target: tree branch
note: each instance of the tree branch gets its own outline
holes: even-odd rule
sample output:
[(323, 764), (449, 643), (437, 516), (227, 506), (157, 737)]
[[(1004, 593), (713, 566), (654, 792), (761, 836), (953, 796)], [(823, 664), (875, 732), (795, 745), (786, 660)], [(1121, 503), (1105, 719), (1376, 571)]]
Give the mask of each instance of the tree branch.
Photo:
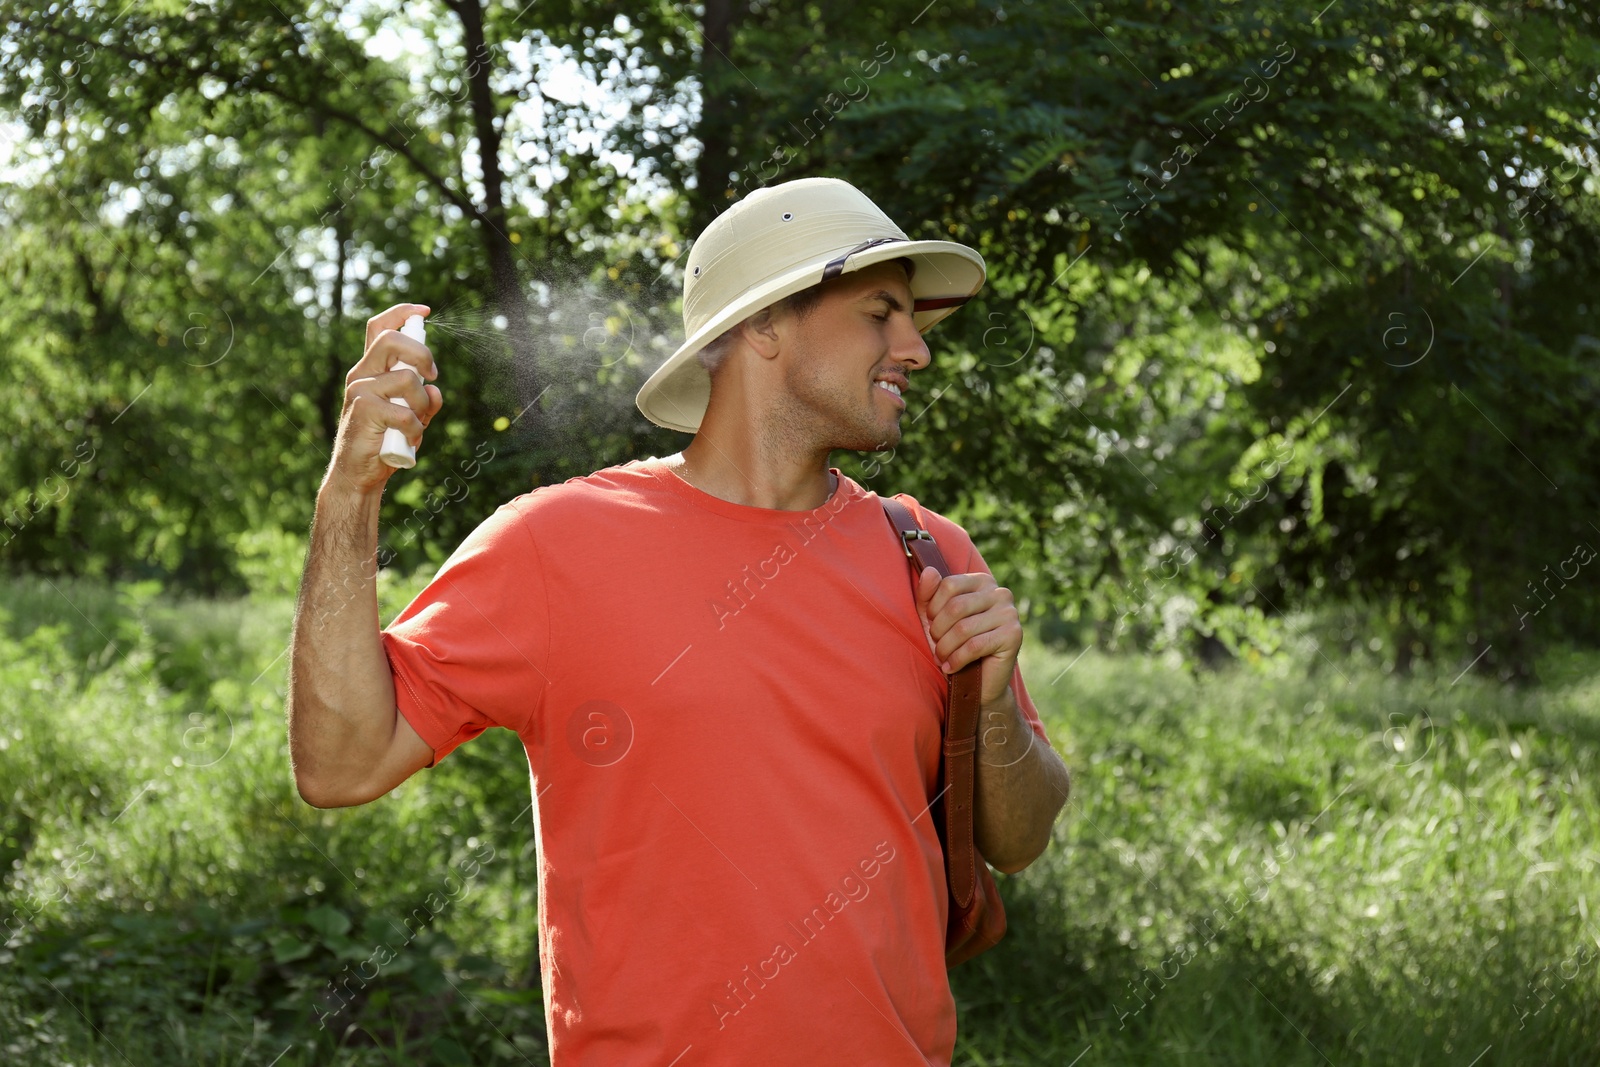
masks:
[(313, 111), (325, 117), (345, 124), (362, 133), (380, 146), (389, 149), (406, 160), (431, 185), (463, 212), (481, 222), (487, 221), (479, 207), (467, 196), (451, 187), (447, 181), (419, 158), (409, 147), (410, 138), (400, 139), (391, 131), (379, 131), (367, 123), (359, 116), (321, 100), (302, 100), (271, 84), (252, 85), (246, 77), (233, 83), (241, 88), (249, 88), (275, 97), (287, 103)]
[[(356, 115), (321, 100), (303, 100), (270, 83), (255, 81), (255, 73), (235, 69), (227, 72), (208, 71), (238, 89), (259, 92), (279, 99), (296, 107), (310, 110), (326, 118), (341, 122), (361, 132), (375, 143), (391, 150), (411, 164), (420, 176), (466, 214), (482, 223), (488, 221), (477, 205), (467, 196), (451, 187), (445, 178), (422, 161), (409, 147), (409, 138), (402, 140), (392, 131), (378, 131)], [(126, 59), (139, 61), (176, 82), (178, 73), (208, 73), (185, 67), (176, 67), (163, 57), (147, 54), (114, 42), (94, 41), (58, 26), (50, 26), (49, 31), (67, 40), (110, 51)]]

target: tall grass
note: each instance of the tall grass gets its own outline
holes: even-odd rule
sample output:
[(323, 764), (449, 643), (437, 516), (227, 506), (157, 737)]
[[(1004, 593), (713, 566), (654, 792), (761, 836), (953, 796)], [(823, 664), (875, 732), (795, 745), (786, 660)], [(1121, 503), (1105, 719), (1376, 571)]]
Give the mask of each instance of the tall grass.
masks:
[(1596, 795), (1600, 684), (1593, 677), (1537, 692), (1508, 691), (1447, 674), (1401, 679), (1317, 657), (1254, 674), (1193, 674), (1169, 662), (1090, 654), (1061, 674), (1071, 659), (1036, 654), (1028, 670), (1075, 775), (1074, 797), (1047, 856), (1008, 884), (1020, 922), (1005, 944), (954, 977), (964, 1003), (965, 1052), (976, 1063), (1064, 1063), (1088, 1049), (1084, 1064), (1592, 1064), (1600, 1061), (1600, 925), (1590, 913), (1600, 855), (1600, 806)]
[[(1030, 642), (1023, 666), (1053, 737), (1074, 771), (1074, 794), (1049, 852), (1020, 876), (1000, 876), (1012, 927), (1003, 945), (952, 973), (962, 1017), (958, 1064), (1592, 1064), (1600, 1062), (1600, 924), (1590, 913), (1600, 842), (1596, 779), (1600, 691), (1591, 660), (1575, 657), (1544, 690), (1510, 691), (1447, 674), (1401, 678), (1304, 650), (1249, 670), (1199, 675), (1167, 659), (1058, 652)], [(0, 914), (11, 935), (0, 950), (0, 1062), (54, 1064), (544, 1063), (526, 758), (512, 735), (494, 730), (374, 806), (322, 813), (298, 802), (289, 779), (282, 714), (285, 647), (292, 604), (281, 593), (228, 602), (170, 601), (152, 587), (6, 581), (0, 655)], [(392, 617), (422, 578), (384, 581), (384, 618)]]

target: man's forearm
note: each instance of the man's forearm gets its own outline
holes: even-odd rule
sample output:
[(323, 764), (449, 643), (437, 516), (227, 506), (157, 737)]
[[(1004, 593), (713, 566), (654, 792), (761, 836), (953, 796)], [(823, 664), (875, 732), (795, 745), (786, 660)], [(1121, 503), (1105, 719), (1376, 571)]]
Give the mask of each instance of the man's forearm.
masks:
[(396, 710), (393, 681), (382, 643), (376, 596), (378, 522), (381, 493), (338, 490), (325, 483), (319, 492), (305, 571), (300, 588), (291, 642), (288, 711), (291, 762), (301, 794), (313, 803), (340, 802), (334, 790), (363, 780), (386, 748), (394, 731)]
[(1067, 799), (1071, 781), (1065, 765), (1048, 743), (1041, 741), (1029, 726), (1008, 686), (1003, 699), (981, 709), (976, 762), (974, 839), (986, 862), (1010, 874), (1029, 865), (1046, 847), (1056, 815)]

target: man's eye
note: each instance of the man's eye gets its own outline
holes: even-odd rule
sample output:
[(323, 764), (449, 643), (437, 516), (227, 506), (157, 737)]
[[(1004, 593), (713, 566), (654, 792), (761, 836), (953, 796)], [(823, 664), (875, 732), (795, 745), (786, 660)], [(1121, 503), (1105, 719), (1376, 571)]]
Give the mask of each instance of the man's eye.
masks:
[(886, 322), (889, 317), (889, 313), (886, 312), (881, 315), (874, 315), (871, 317), (880, 322)]

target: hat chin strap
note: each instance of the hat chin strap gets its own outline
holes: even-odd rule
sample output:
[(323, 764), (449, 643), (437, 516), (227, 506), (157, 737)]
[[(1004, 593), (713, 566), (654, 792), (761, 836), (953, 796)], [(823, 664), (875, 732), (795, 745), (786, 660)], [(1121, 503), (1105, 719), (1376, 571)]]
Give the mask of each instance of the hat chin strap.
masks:
[[(906, 239), (895, 237), (881, 237), (866, 241), (834, 259), (825, 265), (820, 281), (826, 282), (842, 275), (844, 266), (849, 257), (868, 249), (890, 243), (898, 243)], [(971, 296), (918, 298), (913, 301), (913, 312), (921, 312), (959, 306), (969, 301)]]

